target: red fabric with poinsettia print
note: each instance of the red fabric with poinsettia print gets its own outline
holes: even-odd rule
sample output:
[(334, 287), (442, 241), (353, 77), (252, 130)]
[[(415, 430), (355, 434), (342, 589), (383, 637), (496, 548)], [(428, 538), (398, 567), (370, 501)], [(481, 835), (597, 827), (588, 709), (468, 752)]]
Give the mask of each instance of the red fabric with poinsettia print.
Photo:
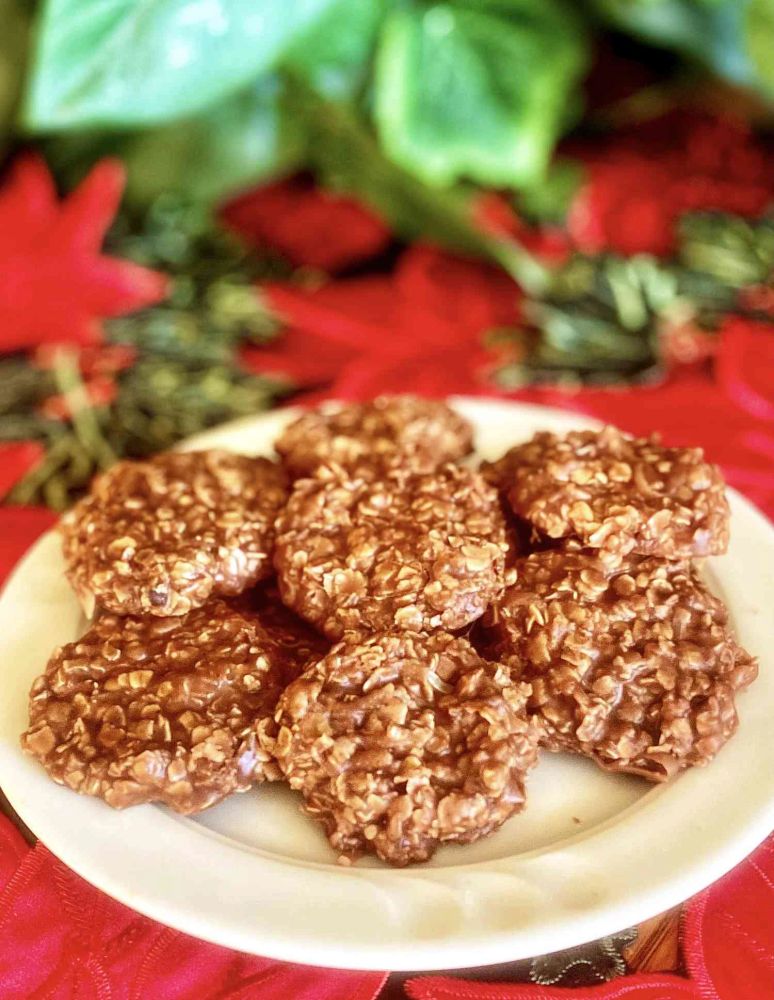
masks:
[(571, 206), (567, 229), (579, 249), (588, 253), (615, 251), (623, 254), (648, 253), (662, 256), (674, 251), (677, 221), (682, 213), (698, 210), (724, 211), (748, 217), (759, 217), (774, 201), (774, 176), (771, 170), (771, 154), (753, 134), (747, 125), (739, 121), (678, 110), (628, 130), (617, 130), (607, 139), (597, 137), (587, 142), (568, 142), (566, 154), (585, 163), (586, 177)]
[(129, 312), (163, 299), (168, 285), (165, 276), (130, 262), (103, 255), (100, 250), (103, 238), (117, 211), (125, 180), (124, 167), (115, 160), (104, 160), (97, 164), (76, 190), (60, 203), (46, 165), (37, 155), (24, 155), (16, 159), (0, 191), (0, 351), (6, 352), (48, 343), (88, 344), (101, 340), (101, 319)]
[(9, 821), (0, 815), (0, 995), (5, 1000), (26, 1000), (34, 996), (54, 1000), (144, 1000), (151, 997), (179, 1000), (373, 1000), (383, 985), (384, 974), (319, 970), (238, 953), (190, 937), (140, 916), (87, 884), (55, 858), (42, 844), (28, 850)]
[(377, 255), (387, 247), (391, 239), (389, 230), (376, 214), (354, 199), (318, 187), (310, 177), (299, 176), (258, 188), (232, 200), (221, 209), (221, 220), (249, 244), (276, 250), (294, 265), (313, 267), (335, 272)]
[(594, 987), (568, 989), (533, 985), (484, 983), (479, 983), (443, 977), (436, 977), (411, 981), (407, 986), (408, 996), (415, 1000), (702, 1000), (693, 984), (676, 976), (664, 975), (639, 975), (620, 979)]
[(289, 284), (273, 284), (265, 289), (270, 304), (288, 323), (288, 331), (267, 347), (248, 348), (242, 356), (251, 369), (268, 374), (285, 374), (301, 387), (317, 390), (314, 396), (304, 396), (307, 403), (326, 395), (343, 399), (365, 399), (383, 392), (411, 391), (433, 396), (454, 393), (494, 393), (485, 377), (495, 358), (481, 340), (486, 330), (518, 322), (522, 294), (510, 278), (493, 266), (456, 257), (429, 245), (416, 244), (403, 253), (393, 275), (345, 279), (310, 288)]

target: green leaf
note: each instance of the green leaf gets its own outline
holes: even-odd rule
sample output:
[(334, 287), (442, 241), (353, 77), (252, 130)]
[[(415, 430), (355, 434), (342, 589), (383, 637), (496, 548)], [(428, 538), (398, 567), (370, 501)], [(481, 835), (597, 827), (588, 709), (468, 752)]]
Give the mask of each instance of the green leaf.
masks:
[(425, 239), (468, 255), (486, 258), (500, 265), (518, 281), (526, 291), (536, 292), (544, 286), (547, 277), (545, 268), (514, 240), (491, 237), (473, 225), (470, 208), (470, 193), (458, 188), (445, 189), (429, 186), (387, 158), (372, 133), (350, 107), (339, 102), (325, 101), (299, 81), (291, 81), (293, 107), (304, 120), (307, 133), (309, 163), (326, 186), (354, 195), (373, 208), (388, 222), (393, 230), (408, 239)]
[(761, 78), (770, 89), (774, 90), (774, 0), (750, 0), (745, 21), (745, 30), (750, 56)]
[(304, 155), (305, 143), (300, 124), (287, 109), (278, 79), (270, 77), (226, 100), (204, 115), (190, 120), (138, 134), (124, 143), (121, 154), (128, 168), (127, 196), (135, 203), (146, 204), (162, 192), (172, 190), (183, 193), (197, 202), (209, 204), (244, 187), (292, 170)]
[(193, 114), (232, 94), (277, 64), (298, 35), (311, 29), (338, 0), (115, 0), (46, 0), (37, 28), (37, 44), (25, 115), (26, 125), (39, 131), (98, 125), (129, 126), (158, 123)]
[(576, 17), (556, 0), (544, 0), (539, 4), (526, 0), (460, 0), (394, 10), (385, 24), (377, 58), (375, 86), (375, 117), (382, 142), (390, 157), (428, 182), (445, 186), (464, 176), (485, 184), (522, 186), (543, 173), (563, 123), (568, 97), (585, 64), (586, 45)]
[(333, 0), (323, 17), (308, 30), (296, 36), (283, 61), (283, 65), (290, 69), (321, 94), (332, 99), (350, 98), (361, 88), (366, 79), (379, 27), (384, 17), (386, 0)]

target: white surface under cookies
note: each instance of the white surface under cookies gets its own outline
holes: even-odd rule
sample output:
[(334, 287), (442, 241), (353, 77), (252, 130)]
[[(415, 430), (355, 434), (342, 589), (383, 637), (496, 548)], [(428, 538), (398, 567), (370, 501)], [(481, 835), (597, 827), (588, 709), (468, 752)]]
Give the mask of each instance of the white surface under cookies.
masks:
[[(441, 848), (429, 864), (395, 871), (369, 858), (348, 869), (338, 865), (321, 831), (298, 811), (298, 798), (283, 786), (264, 786), (232, 798), (192, 819), (153, 805), (120, 812), (53, 784), (38, 763), (20, 752), (19, 735), (26, 725), (28, 689), (56, 645), (74, 639), (83, 623), (76, 600), (64, 578), (58, 538), (52, 533), (43, 537), (20, 564), (0, 600), (0, 643), (3, 677), (0, 705), (0, 784), (20, 816), (54, 853), (88, 880), (139, 911), (195, 935), (231, 947), (281, 959), (336, 967), (421, 970), (483, 965), (565, 948), (639, 922), (687, 898), (731, 868), (774, 828), (774, 656), (770, 651), (770, 609), (774, 596), (774, 529), (747, 501), (731, 491), (732, 535), (729, 555), (708, 562), (707, 579), (728, 605), (742, 644), (762, 660), (759, 679), (739, 697), (740, 730), (708, 768), (687, 772), (668, 785), (652, 786), (635, 778), (606, 774), (586, 760), (545, 753), (529, 780), (527, 809), (490, 838), (469, 846)], [(540, 429), (564, 431), (590, 424), (582, 418), (539, 407), (461, 399), (452, 402), (475, 424), (479, 454), (491, 458)], [(221, 446), (249, 453), (270, 453), (272, 440), (294, 412), (287, 410), (241, 421), (199, 437), (191, 447)]]

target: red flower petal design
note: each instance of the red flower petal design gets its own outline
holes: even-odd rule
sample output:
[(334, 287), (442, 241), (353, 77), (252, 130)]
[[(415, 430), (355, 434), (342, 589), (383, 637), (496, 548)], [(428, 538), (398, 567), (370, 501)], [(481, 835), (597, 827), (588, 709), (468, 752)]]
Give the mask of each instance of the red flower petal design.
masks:
[(609, 250), (624, 254), (647, 253), (663, 256), (675, 250), (675, 223), (682, 213), (697, 210), (718, 210), (755, 218), (763, 213), (774, 199), (774, 180), (770, 167), (771, 155), (754, 137), (745, 123), (678, 110), (637, 128), (619, 130), (606, 141), (596, 138), (591, 144), (567, 143), (566, 152), (586, 164), (587, 178), (572, 203), (567, 228), (579, 249), (593, 254)]
[(17, 158), (0, 193), (0, 253), (4, 262), (0, 274), (0, 350), (11, 351), (46, 343), (92, 343), (101, 340), (101, 318), (122, 314), (158, 301), (166, 294), (167, 282), (165, 276), (132, 263), (100, 254), (100, 245), (118, 207), (125, 180), (123, 167), (114, 159), (98, 163), (78, 188), (63, 201), (58, 203), (52, 180), (44, 163), (37, 156), (29, 155)]
[(335, 272), (377, 255), (387, 247), (391, 238), (389, 230), (377, 215), (354, 199), (319, 188), (310, 177), (299, 176), (255, 189), (229, 202), (221, 211), (221, 220), (250, 244), (276, 250), (293, 264), (313, 267)]
[(434, 247), (418, 244), (404, 252), (393, 275), (343, 279), (312, 289), (276, 283), (265, 290), (272, 307), (289, 322), (289, 329), (272, 346), (247, 349), (242, 356), (252, 370), (286, 375), (307, 389), (327, 390), (328, 395), (349, 399), (364, 398), (383, 392), (414, 392), (429, 395), (470, 392), (489, 393), (484, 374), (492, 359), (481, 340), (488, 329), (517, 322), (522, 294), (511, 278), (492, 266), (447, 255)]

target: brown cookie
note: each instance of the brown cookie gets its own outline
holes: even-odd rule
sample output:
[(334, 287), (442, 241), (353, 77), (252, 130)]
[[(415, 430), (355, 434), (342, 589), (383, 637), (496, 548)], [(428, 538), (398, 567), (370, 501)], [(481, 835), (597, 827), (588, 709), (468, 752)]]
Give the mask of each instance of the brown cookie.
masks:
[(635, 556), (613, 569), (591, 551), (542, 551), (515, 562), (516, 581), (482, 619), (483, 649), (512, 663), (514, 675), (532, 684), (530, 707), (544, 721), (549, 749), (566, 749), (589, 756), (607, 770), (632, 772), (660, 782), (687, 766), (707, 764), (737, 728), (735, 693), (752, 682), (757, 674), (757, 663), (734, 641), (724, 604), (707, 590), (688, 564)]
[(265, 458), (250, 458), (221, 451), (165, 453), (143, 462), (122, 461), (94, 481), (90, 493), (61, 520), (67, 575), (89, 616), (96, 605), (120, 614), (179, 615), (204, 604), (211, 595), (235, 595), (271, 574), (275, 518), (287, 495), (285, 474), (279, 466)]
[(361, 632), (398, 627), (416, 631), (438, 629), (459, 630), (479, 617), (504, 586), (505, 524), (495, 491), (477, 473), (449, 464), (433, 473), (419, 474), (395, 470), (380, 479), (349, 475), (334, 468), (322, 468), (315, 477), (296, 481), (287, 506), (278, 519), (275, 561), (283, 601), (335, 641), (348, 630)]
[(334, 464), (351, 471), (397, 465), (427, 473), (445, 462), (460, 459), (472, 451), (472, 429), (468, 422), (444, 403), (407, 396), (382, 396), (370, 402), (347, 404), (336, 409), (315, 410), (302, 415), (285, 429), (275, 446), (292, 477), (309, 475), (322, 465)]
[(536, 761), (539, 729), (526, 715), (525, 700), (530, 687), (510, 682), (506, 670), (481, 658), (466, 640), (443, 633), (424, 635), (408, 632), (375, 634), (362, 641), (348, 637), (286, 690), (279, 702), (276, 718), (279, 728), (273, 750), (291, 786), (303, 794), (305, 811), (322, 824), (333, 847), (347, 860), (369, 850), (391, 864), (400, 866), (429, 859), (441, 842), (469, 843), (489, 834), (525, 805), (525, 775)]
[(550, 538), (575, 537), (588, 547), (602, 550), (606, 558), (619, 558), (631, 552), (673, 558), (722, 554), (728, 546), (729, 510), (722, 477), (717, 467), (706, 462), (700, 449), (666, 448), (657, 438), (633, 438), (609, 426), (600, 431), (577, 431), (560, 438), (550, 433), (537, 433), (532, 440), (509, 450), (499, 461), (482, 466), (484, 476), (504, 492), (514, 512)]
[(39, 759), (54, 780), (81, 793), (100, 797), (115, 809), (157, 800), (186, 815), (203, 810), (230, 794), (247, 790), (253, 782), (280, 777), (276, 764), (257, 741), (256, 723), (272, 714), (284, 683), (284, 653), (256, 624), (220, 600), (182, 616), (163, 619), (101, 615), (80, 639), (59, 649), (31, 688), (29, 729), (22, 736), (22, 748)]
[(330, 642), (292, 611), (283, 604), (276, 583), (272, 582), (246, 592), (230, 602), (255, 622), (281, 653), (284, 683), (288, 684), (297, 678), (309, 664), (322, 658), (330, 650)]

